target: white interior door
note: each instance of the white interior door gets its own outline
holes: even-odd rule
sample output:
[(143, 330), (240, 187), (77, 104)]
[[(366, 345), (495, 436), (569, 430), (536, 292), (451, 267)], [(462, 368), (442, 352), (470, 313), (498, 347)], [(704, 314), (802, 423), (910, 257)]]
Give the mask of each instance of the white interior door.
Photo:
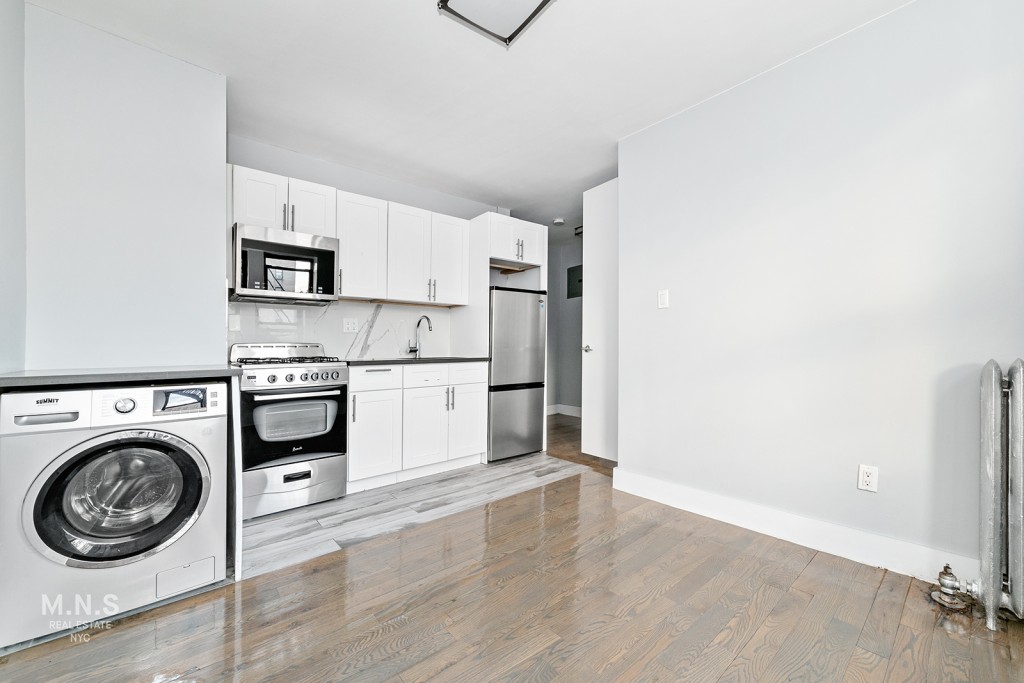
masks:
[(618, 461), (618, 261), (617, 257), (618, 235), (618, 180), (614, 179), (584, 193), (584, 211), (583, 262), (584, 266), (582, 338), (582, 452), (613, 461)]

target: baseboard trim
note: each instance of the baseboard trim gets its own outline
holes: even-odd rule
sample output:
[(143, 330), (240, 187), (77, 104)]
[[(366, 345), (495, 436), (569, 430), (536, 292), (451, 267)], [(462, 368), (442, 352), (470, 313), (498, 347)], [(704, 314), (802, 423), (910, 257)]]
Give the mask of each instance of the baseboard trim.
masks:
[(572, 406), (561, 404), (555, 404), (547, 406), (547, 415), (560, 414), (576, 417), (581, 417), (581, 408), (576, 406)]
[(613, 488), (691, 512), (865, 564), (883, 568), (932, 582), (945, 563), (949, 563), (962, 579), (972, 580), (980, 576), (980, 560), (950, 552), (888, 537), (822, 520), (818, 520), (758, 504), (705, 491), (624, 470), (619, 466), (613, 472)]

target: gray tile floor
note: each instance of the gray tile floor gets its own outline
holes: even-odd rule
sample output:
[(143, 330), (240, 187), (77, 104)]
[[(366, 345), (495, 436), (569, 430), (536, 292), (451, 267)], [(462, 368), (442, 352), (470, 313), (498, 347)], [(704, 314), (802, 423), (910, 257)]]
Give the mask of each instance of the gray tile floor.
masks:
[(431, 521), (587, 471), (588, 467), (540, 454), (484, 465), (476, 465), (411, 481), (353, 494), (340, 499), (259, 518), (245, 523), (243, 535), (243, 577), (247, 578), (303, 562), (375, 536)]

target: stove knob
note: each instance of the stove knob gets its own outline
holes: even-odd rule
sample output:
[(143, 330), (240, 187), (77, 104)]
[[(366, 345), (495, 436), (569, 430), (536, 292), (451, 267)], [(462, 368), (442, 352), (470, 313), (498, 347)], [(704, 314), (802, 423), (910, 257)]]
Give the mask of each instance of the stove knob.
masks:
[(277, 375), (272, 374), (267, 377), (267, 382), (271, 384), (276, 383), (277, 379)]
[(310, 376), (310, 379), (315, 382), (316, 381), (318, 380), (319, 376), (319, 374), (315, 372)]
[(325, 382), (330, 381), (330, 373), (328, 372), (323, 372), (321, 375), (321, 381)]
[(309, 380), (309, 374), (307, 373), (302, 373), (300, 376), (300, 381), (305, 382)]
[(285, 381), (288, 382), (293, 382), (295, 377), (294, 378), (294, 374), (289, 373), (289, 374), (285, 376)]
[(125, 398), (126, 399), (121, 399), (115, 402), (114, 407), (117, 412), (121, 414), (127, 414), (132, 412), (136, 408), (136, 403), (133, 399)]
[(334, 380), (338, 380), (340, 377), (340, 372), (338, 371), (333, 371), (330, 377)]

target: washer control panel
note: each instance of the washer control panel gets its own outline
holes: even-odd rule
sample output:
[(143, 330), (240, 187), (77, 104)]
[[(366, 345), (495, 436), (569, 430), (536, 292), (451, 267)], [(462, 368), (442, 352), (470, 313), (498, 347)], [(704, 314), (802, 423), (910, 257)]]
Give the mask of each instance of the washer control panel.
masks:
[(92, 422), (94, 426), (108, 426), (170, 420), (226, 414), (227, 384), (161, 386), (112, 388), (93, 391)]

